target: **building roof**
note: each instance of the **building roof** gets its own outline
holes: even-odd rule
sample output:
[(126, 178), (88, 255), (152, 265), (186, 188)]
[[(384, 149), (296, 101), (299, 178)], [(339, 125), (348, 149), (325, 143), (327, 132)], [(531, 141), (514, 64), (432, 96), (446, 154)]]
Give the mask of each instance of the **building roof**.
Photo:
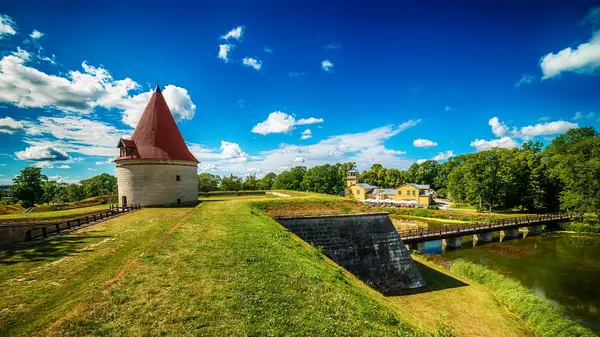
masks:
[[(405, 185), (409, 185), (413, 187), (421, 190), (422, 189), (430, 189), (430, 185), (426, 184), (420, 184), (410, 183), (406, 183)], [(404, 186), (404, 185), (400, 186), (400, 187)]]
[(373, 194), (378, 195), (395, 195), (395, 189), (383, 189), (379, 188), (373, 190)]
[(116, 160), (137, 159), (167, 159), (182, 160), (199, 162), (189, 150), (179, 130), (161, 91), (158, 85), (152, 95), (140, 119), (130, 140), (126, 139), (120, 139), (119, 146), (123, 143), (126, 147), (130, 147), (129, 144), (133, 144), (134, 150), (130, 156), (116, 158)]
[(379, 187), (365, 183), (359, 183), (355, 185), (358, 186), (362, 188), (369, 189), (374, 189)]

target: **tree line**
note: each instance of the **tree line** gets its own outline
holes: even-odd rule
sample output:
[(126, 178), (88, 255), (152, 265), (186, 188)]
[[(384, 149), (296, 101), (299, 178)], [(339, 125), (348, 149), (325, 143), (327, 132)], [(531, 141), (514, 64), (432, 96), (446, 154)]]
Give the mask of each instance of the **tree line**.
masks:
[(13, 179), (13, 183), (8, 190), (10, 197), (3, 201), (3, 203), (12, 203), (19, 202), (25, 207), (30, 207), (36, 204), (51, 203), (63, 203), (79, 201), (86, 198), (109, 195), (113, 195), (117, 193), (117, 178), (109, 174), (105, 173), (86, 179), (82, 180), (78, 183), (67, 183), (48, 179), (46, 175), (42, 173), (41, 168), (33, 167), (27, 167), (22, 170), (20, 174)]
[[(594, 128), (584, 127), (571, 130), (555, 138), (546, 146), (538, 141), (526, 141), (521, 148), (511, 149), (497, 148), (470, 154), (455, 156), (442, 163), (432, 160), (415, 163), (405, 170), (384, 167), (378, 163), (359, 174), (359, 181), (383, 188), (396, 188), (406, 183), (429, 184), (440, 198), (447, 198), (454, 202), (472, 205), (483, 211), (517, 208), (533, 212), (562, 210), (583, 213), (600, 211), (600, 136)], [(270, 173), (261, 179), (251, 174), (244, 179), (231, 175), (222, 177), (207, 173), (201, 173), (198, 178), (199, 190), (205, 192), (219, 190), (261, 190), (278, 189), (308, 191), (340, 195), (346, 186), (346, 172), (353, 167), (353, 162), (315, 166), (309, 169), (300, 165), (278, 174)]]

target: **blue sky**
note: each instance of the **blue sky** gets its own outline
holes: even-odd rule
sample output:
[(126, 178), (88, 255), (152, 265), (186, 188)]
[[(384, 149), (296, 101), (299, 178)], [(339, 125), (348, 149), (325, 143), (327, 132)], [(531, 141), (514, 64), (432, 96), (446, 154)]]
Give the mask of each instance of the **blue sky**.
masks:
[(514, 147), (529, 139), (545, 141), (576, 126), (600, 126), (600, 3), (596, 1), (558, 2), (547, 1), (482, 3), (473, 1), (460, 3), (430, 2), (419, 6), (408, 2), (371, 1), (360, 4), (320, 1), (243, 1), (183, 3), (174, 2), (58, 3), (19, 1), (0, 5), (0, 183), (7, 183), (24, 167), (35, 164), (56, 180), (75, 181), (104, 172), (113, 173), (118, 138), (129, 137), (158, 79), (185, 140), (200, 161), (199, 170), (220, 174), (263, 174), (300, 165), (312, 166), (330, 162), (356, 161), (362, 170), (377, 162), (389, 167), (405, 168), (416, 161), (469, 153), (497, 146)]

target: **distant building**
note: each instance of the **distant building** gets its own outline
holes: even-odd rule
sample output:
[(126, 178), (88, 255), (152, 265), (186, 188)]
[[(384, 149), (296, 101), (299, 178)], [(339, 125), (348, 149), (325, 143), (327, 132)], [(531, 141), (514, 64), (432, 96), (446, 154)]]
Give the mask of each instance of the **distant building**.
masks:
[(423, 185), (408, 183), (394, 189), (386, 189), (365, 183), (359, 183), (358, 178), (358, 172), (353, 169), (347, 172), (347, 186), (345, 190), (345, 196), (354, 199), (364, 201), (368, 199), (383, 200), (393, 200), (399, 203), (397, 205), (417, 207), (425, 207), (434, 204), (435, 191), (431, 190), (429, 185)]
[(120, 139), (118, 145), (121, 154), (116, 159), (119, 202), (123, 204), (139, 204), (143, 206), (186, 204), (198, 202), (197, 171), (198, 161), (189, 150), (179, 130), (159, 87), (157, 86), (146, 107), (136, 127), (131, 139)]

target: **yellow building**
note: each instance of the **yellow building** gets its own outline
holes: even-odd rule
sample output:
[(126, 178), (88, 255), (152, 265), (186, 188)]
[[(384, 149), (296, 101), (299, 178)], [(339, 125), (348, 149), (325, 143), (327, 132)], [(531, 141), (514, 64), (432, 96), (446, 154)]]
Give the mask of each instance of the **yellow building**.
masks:
[(363, 201), (368, 198), (372, 198), (372, 192), (378, 187), (376, 186), (364, 183), (357, 183), (347, 187), (345, 190), (346, 197), (348, 197)]
[(418, 207), (428, 206), (434, 204), (434, 200), (433, 200), (435, 192), (430, 189), (430, 185), (423, 185), (411, 183), (407, 183), (395, 189), (396, 193), (394, 198), (395, 200), (409, 204), (411, 203)]

